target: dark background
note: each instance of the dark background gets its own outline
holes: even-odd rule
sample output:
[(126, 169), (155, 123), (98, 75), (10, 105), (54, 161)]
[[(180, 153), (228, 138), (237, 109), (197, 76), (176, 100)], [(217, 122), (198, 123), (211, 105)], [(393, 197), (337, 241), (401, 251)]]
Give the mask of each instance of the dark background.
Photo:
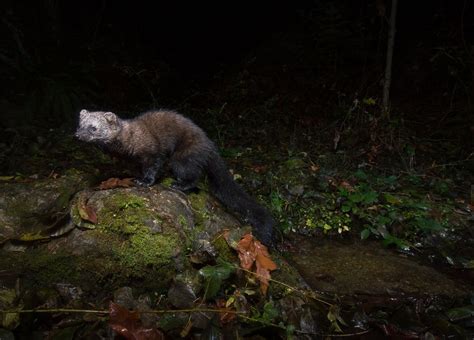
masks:
[[(111, 110), (129, 117), (149, 108), (164, 107), (176, 109), (207, 125), (205, 111), (225, 108), (219, 118), (221, 123), (232, 121), (246, 112), (252, 111), (252, 125), (272, 123), (274, 129), (299, 128), (322, 130), (331, 124), (341, 124), (356, 99), (360, 103), (369, 97), (375, 100), (377, 109), (371, 108), (373, 116), (379, 116), (385, 60), (390, 2), (369, 0), (345, 1), (220, 1), (198, 2), (172, 1), (43, 1), (2, 1), (0, 72), (4, 84), (0, 99), (3, 107), (2, 127), (9, 128), (21, 125), (73, 127), (80, 108)], [(423, 0), (399, 2), (393, 69), (391, 118), (403, 123), (408, 134), (432, 138), (455, 138), (457, 146), (472, 147), (472, 130), (474, 5), (472, 1)]]

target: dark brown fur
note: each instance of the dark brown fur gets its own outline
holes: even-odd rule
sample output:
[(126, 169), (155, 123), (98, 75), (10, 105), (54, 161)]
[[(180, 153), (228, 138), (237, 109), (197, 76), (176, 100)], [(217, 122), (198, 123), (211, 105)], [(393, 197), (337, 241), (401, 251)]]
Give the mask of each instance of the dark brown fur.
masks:
[(76, 136), (81, 140), (94, 143), (115, 154), (130, 157), (140, 164), (142, 168), (142, 177), (137, 182), (141, 185), (148, 186), (154, 183), (165, 162), (169, 165), (175, 179), (173, 187), (180, 190), (185, 191), (195, 188), (197, 183), (204, 173), (209, 179), (211, 192), (225, 205), (255, 227), (255, 231), (260, 240), (267, 244), (272, 244), (272, 238), (274, 221), (268, 211), (256, 203), (231, 177), (213, 142), (206, 136), (205, 132), (189, 119), (175, 112), (162, 110), (147, 112), (133, 119), (127, 120), (121, 119), (112, 112), (89, 112), (83, 109), (80, 114), (80, 121)]

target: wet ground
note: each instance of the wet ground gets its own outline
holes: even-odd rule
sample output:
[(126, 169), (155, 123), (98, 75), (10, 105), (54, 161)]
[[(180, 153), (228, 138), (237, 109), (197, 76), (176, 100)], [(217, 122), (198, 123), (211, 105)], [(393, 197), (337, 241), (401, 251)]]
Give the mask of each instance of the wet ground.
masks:
[[(318, 240), (298, 236), (293, 238), (288, 249), (287, 256), (311, 288), (324, 296), (332, 297), (340, 306), (341, 316), (344, 321), (344, 338), (361, 339), (399, 338), (408, 339), (434, 339), (438, 338), (457, 339), (474, 339), (473, 316), (474, 308), (472, 307), (473, 283), (464, 272), (441, 266), (437, 267), (429, 263), (420, 256), (416, 257), (398, 253), (391, 249), (385, 248), (377, 242)], [(316, 323), (325, 321), (323, 315)]]
[(468, 295), (472, 288), (469, 283), (455, 278), (435, 268), (423, 264), (414, 258), (385, 248), (378, 242), (341, 243), (336, 241), (314, 241), (302, 238), (297, 238), (297, 246), (290, 250), (290, 258), (310, 286), (315, 290), (343, 295), (359, 294), (392, 295), (445, 295), (453, 297)]

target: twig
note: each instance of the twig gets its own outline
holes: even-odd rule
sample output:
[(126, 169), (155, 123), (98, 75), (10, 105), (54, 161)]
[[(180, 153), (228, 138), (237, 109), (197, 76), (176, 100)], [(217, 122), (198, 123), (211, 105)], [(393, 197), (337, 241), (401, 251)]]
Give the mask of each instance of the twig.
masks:
[[(270, 278), (269, 281), (276, 283), (285, 287), (291, 290), (299, 293), (305, 296), (322, 303), (328, 306), (332, 306), (334, 305), (322, 299), (315, 296), (315, 293), (311, 294), (298, 288), (294, 287), (291, 286), (283, 282)], [(233, 266), (237, 269), (249, 273), (258, 277), (260, 275), (256, 273), (246, 269), (237, 266)]]
[[(100, 310), (82, 309), (78, 309), (58, 308), (56, 309), (34, 309), (12, 310), (0, 310), (0, 313), (12, 314), (19, 313), (77, 313), (100, 314), (108, 314), (111, 312), (108, 310)], [(180, 309), (170, 310), (153, 310), (141, 311), (139, 310), (133, 311), (140, 314), (162, 314), (185, 313), (194, 313), (205, 312), (222, 313), (222, 312), (234, 314), (246, 314), (246, 312), (240, 311), (235, 311), (224, 309), (202, 308), (196, 309)]]

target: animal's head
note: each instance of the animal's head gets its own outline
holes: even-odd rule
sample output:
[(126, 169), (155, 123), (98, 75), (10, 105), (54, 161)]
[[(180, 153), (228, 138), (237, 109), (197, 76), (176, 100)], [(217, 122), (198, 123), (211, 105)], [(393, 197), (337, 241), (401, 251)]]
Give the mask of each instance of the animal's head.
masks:
[(74, 136), (83, 141), (90, 142), (102, 142), (106, 143), (112, 141), (119, 133), (122, 127), (120, 119), (118, 116), (111, 112), (94, 111), (92, 112), (85, 110), (80, 110), (79, 125)]

